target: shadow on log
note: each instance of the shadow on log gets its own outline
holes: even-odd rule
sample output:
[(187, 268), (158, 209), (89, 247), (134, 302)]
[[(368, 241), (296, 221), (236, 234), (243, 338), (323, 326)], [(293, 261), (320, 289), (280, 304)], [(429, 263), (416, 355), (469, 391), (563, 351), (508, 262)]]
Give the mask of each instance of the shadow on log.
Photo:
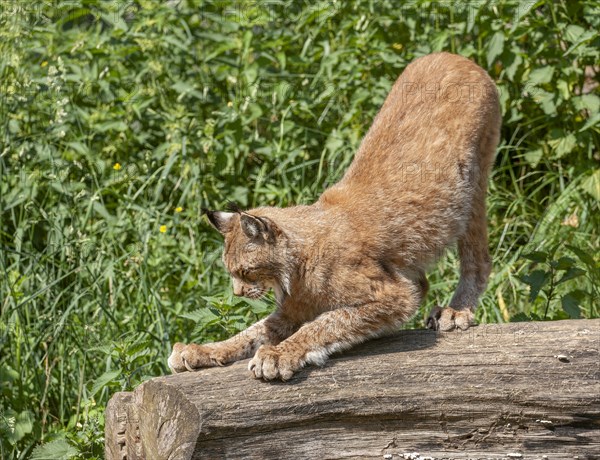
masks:
[(477, 326), (467, 331), (441, 334), (430, 331), (403, 331), (393, 337), (372, 341), (331, 359), (323, 368), (307, 368), (287, 383), (268, 383), (250, 378), (246, 360), (229, 366), (152, 379), (139, 386), (133, 393), (115, 393), (106, 410), (106, 460), (250, 458), (264, 459), (303, 458), (461, 459), (472, 458), (525, 459), (600, 458), (600, 320), (571, 320), (566, 321)]

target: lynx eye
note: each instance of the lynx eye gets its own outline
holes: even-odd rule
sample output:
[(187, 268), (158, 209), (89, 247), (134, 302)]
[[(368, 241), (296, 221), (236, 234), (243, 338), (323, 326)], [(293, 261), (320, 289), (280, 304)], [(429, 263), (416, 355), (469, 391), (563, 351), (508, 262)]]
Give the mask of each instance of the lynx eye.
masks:
[(246, 269), (242, 269), (240, 273), (242, 278), (247, 278), (247, 277), (252, 275), (255, 271), (253, 268), (244, 268)]

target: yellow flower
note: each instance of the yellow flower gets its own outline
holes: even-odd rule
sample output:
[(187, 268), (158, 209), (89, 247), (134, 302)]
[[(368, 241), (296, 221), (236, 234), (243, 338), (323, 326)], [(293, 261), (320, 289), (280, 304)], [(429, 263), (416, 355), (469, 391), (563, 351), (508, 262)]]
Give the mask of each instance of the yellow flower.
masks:
[(113, 169), (117, 171), (118, 171), (122, 168), (120, 164), (121, 163), (116, 163), (113, 165)]
[(160, 232), (162, 233), (166, 233), (167, 231), (167, 226), (165, 225), (161, 225), (159, 229)]
[(232, 107), (233, 105), (233, 104), (230, 100), (227, 104), (228, 107)]
[(184, 209), (180, 206), (176, 208), (175, 207), (175, 212), (178, 213), (182, 212), (183, 210)]
[(393, 48), (397, 50), (401, 50), (403, 47), (404, 46), (400, 43), (394, 43), (392, 46)]
[(41, 67), (44, 67), (48, 65), (48, 62), (47, 61), (43, 61), (41, 64)]

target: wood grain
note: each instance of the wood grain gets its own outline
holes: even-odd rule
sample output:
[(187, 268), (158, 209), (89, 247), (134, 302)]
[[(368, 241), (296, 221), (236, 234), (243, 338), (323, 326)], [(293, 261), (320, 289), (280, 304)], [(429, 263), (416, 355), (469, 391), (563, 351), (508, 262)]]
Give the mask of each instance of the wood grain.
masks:
[(252, 379), (246, 369), (247, 361), (224, 367), (151, 379), (131, 393), (116, 393), (106, 410), (106, 456), (107, 460), (235, 458), (307, 458), (330, 459), (348, 458), (525, 459), (600, 458), (600, 320), (572, 320), (555, 322), (483, 325), (461, 332), (403, 331), (392, 337), (373, 341), (331, 359), (323, 368), (307, 368), (290, 381), (269, 383)]

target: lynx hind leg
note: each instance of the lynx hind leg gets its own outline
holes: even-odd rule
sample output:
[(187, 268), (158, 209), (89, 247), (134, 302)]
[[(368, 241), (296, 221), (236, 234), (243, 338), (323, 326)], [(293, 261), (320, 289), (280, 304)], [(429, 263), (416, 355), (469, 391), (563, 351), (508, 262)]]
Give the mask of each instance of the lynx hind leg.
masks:
[(476, 182), (470, 219), (464, 232), (458, 239), (458, 249), (460, 261), (460, 276), (457, 288), (451, 300), (449, 307), (443, 308), (437, 306), (432, 309), (426, 323), (427, 327), (435, 330), (446, 331), (457, 329), (465, 330), (474, 324), (474, 313), (481, 295), (486, 288), (491, 269), (491, 260), (488, 247), (487, 220), (485, 201), (486, 197), (488, 176), (493, 162), (500, 135), (500, 124), (501, 120), (497, 100), (491, 101), (495, 108), (489, 113), (488, 128), (481, 140), (479, 148), (479, 166), (480, 176), (471, 178)]
[(470, 309), (456, 310), (450, 307), (443, 308), (439, 306), (435, 306), (430, 312), (427, 321), (427, 328), (430, 329), (443, 332), (450, 331), (455, 329), (466, 330), (475, 324), (474, 317), (474, 312)]
[(447, 331), (457, 329), (465, 330), (474, 324), (474, 313), (481, 295), (486, 287), (491, 268), (491, 261), (488, 249), (487, 227), (484, 196), (476, 198), (471, 219), (464, 234), (458, 239), (458, 250), (460, 261), (460, 276), (457, 288), (450, 302), (450, 306), (446, 308), (434, 307), (427, 320), (427, 327), (434, 330)]
[(449, 307), (444, 308), (434, 307), (427, 320), (427, 327), (434, 330), (447, 331), (455, 329), (465, 330), (474, 324), (474, 313), (477, 307), (479, 299), (486, 287), (491, 270), (491, 260), (488, 248), (487, 223), (485, 200), (485, 187), (482, 187), (474, 201), (471, 217), (465, 232), (458, 240), (458, 250), (460, 262), (460, 276), (457, 288), (451, 300)]

